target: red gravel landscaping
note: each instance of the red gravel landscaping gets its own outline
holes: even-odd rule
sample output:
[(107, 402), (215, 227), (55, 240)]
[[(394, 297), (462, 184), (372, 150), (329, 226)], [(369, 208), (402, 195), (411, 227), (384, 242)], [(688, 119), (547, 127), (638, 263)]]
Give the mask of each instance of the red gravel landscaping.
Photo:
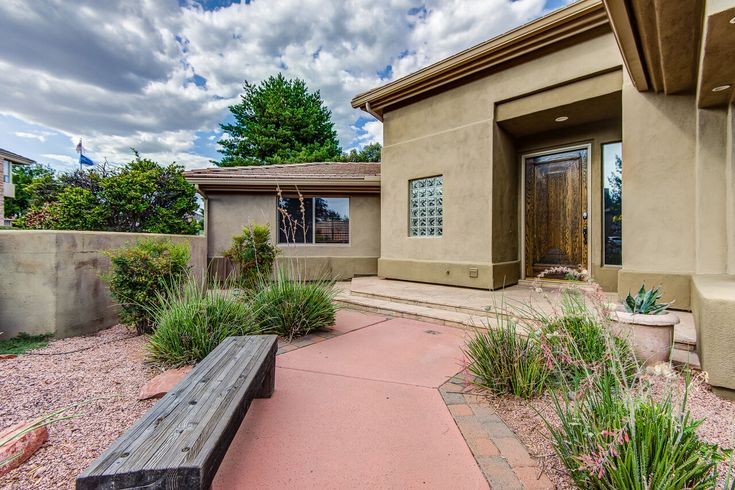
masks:
[(47, 413), (80, 402), (84, 403), (71, 412), (80, 416), (49, 426), (49, 441), (24, 464), (0, 478), (0, 488), (24, 490), (35, 488), (74, 488), (75, 477), (136, 420), (154, 404), (156, 400), (138, 401), (137, 396), (142, 386), (158, 372), (143, 364), (145, 338), (134, 334), (124, 326), (118, 325), (92, 336), (78, 337), (54, 341), (47, 347), (9, 360), (0, 360), (0, 429), (41, 416)]

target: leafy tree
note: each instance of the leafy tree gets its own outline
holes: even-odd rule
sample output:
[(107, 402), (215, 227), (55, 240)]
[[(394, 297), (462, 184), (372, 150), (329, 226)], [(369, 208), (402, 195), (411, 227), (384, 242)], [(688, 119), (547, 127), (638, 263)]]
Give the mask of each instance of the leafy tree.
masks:
[(164, 167), (148, 159), (138, 157), (118, 171), (103, 168), (84, 171), (80, 170), (57, 177), (46, 175), (36, 179), (27, 189), (34, 194), (30, 197), (31, 209), (22, 217), (14, 222), (15, 226), (40, 229), (90, 230), (182, 234), (195, 234), (201, 228), (192, 215), (198, 208), (194, 187), (185, 180), (182, 174), (183, 167), (173, 164)]
[(340, 161), (351, 162), (381, 162), (381, 154), (382, 148), (381, 144), (376, 142), (368, 145), (358, 151), (353, 148), (350, 152), (343, 155)]
[(50, 167), (38, 164), (30, 165), (13, 165), (13, 181), (15, 185), (15, 198), (5, 198), (5, 214), (8, 216), (19, 216), (25, 213), (31, 206), (31, 201), (34, 195), (32, 191), (29, 187), (37, 180), (52, 177), (54, 172)]
[(256, 85), (245, 82), (243, 94), (239, 103), (229, 107), (236, 122), (220, 125), (229, 136), (218, 141), (223, 158), (215, 164), (222, 166), (241, 166), (337, 160), (341, 154), (330, 112), (323, 103), (319, 91), (310, 92), (302, 79), (289, 80), (279, 73)]
[(109, 210), (100, 199), (100, 196), (93, 194), (90, 190), (79, 187), (68, 187), (59, 193), (57, 201), (50, 206), (50, 210), (56, 229), (71, 230), (90, 230), (94, 231), (103, 230), (107, 228)]

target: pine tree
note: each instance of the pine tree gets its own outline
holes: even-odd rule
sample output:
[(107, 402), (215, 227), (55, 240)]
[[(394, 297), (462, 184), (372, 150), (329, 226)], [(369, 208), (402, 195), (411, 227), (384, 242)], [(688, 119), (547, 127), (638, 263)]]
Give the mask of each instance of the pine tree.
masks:
[(338, 160), (342, 154), (330, 112), (323, 103), (319, 91), (309, 92), (305, 82), (299, 79), (289, 80), (279, 73), (256, 85), (245, 82), (241, 101), (229, 108), (236, 122), (230, 124), (221, 124), (221, 128), (228, 136), (218, 141), (223, 158), (215, 164), (221, 166), (241, 166)]

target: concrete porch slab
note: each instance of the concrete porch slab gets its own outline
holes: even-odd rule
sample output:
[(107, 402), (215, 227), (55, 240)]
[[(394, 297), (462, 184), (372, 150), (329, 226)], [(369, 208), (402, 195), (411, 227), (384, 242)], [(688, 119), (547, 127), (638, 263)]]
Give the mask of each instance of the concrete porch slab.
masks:
[(461, 363), (462, 355), (461, 348), (464, 344), (465, 331), (406, 319), (392, 319), (309, 347), (291, 352), (277, 358), (277, 366), (284, 368), (301, 369), (315, 372), (434, 388), (439, 386), (462, 368)]
[[(346, 334), (329, 338), (277, 356), (276, 390), (272, 398), (255, 400), (228, 451), (212, 486), (215, 490), (238, 489), (449, 488), (488, 489), (489, 485), (437, 388), (459, 371), (464, 331), (406, 320), (394, 319), (355, 329)], [(369, 321), (363, 314), (355, 313), (357, 324)], [(343, 310), (339, 320), (350, 323)]]
[[(527, 286), (513, 286), (502, 290), (494, 291), (384, 279), (376, 277), (361, 277), (341, 284), (337, 301), (346, 306), (359, 310), (429, 322), (451, 327), (468, 328), (494, 322), (494, 313), (484, 310), (488, 306), (504, 309), (518, 305), (531, 305), (536, 309), (545, 313), (550, 313), (559, 307), (561, 291), (558, 287), (546, 288), (540, 293)], [(687, 358), (695, 360), (695, 356), (688, 354), (696, 350), (696, 335), (693, 316), (690, 312), (676, 311), (681, 321), (675, 328), (675, 350), (679, 350), (686, 354), (675, 358), (680, 359)], [(617, 303), (617, 295), (613, 293), (601, 293), (599, 300), (613, 303)]]

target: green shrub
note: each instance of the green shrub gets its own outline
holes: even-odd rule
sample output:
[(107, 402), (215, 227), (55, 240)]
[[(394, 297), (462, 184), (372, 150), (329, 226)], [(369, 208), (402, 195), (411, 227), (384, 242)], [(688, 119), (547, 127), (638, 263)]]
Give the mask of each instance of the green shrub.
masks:
[(498, 315), (496, 328), (478, 329), (473, 337), (468, 342), (464, 351), (469, 363), (468, 369), (475, 379), (474, 383), (497, 394), (509, 394), (528, 399), (542, 393), (552, 369), (547, 362), (540, 346), (532, 337), (518, 335), (514, 320)]
[(234, 237), (232, 247), (224, 252), (224, 256), (230, 259), (237, 267), (240, 286), (246, 288), (253, 288), (260, 279), (270, 277), (276, 257), (280, 250), (270, 242), (270, 226), (255, 224), (244, 228), (242, 234)]
[(24, 332), (19, 332), (16, 337), (4, 340), (0, 340), (0, 354), (22, 354), (30, 350), (39, 349), (47, 346), (54, 334), (50, 333), (37, 335), (31, 335)]
[(227, 337), (260, 333), (254, 326), (250, 309), (248, 304), (240, 301), (227, 290), (207, 290), (205, 281), (189, 276), (178, 284), (174, 284), (157, 294), (158, 303), (150, 309), (156, 325), (147, 345), (150, 359), (157, 363), (168, 366), (180, 366), (199, 362)]
[(724, 460), (730, 453), (699, 439), (695, 431), (702, 421), (691, 420), (685, 397), (676, 411), (670, 398), (658, 402), (647, 395), (631, 393), (607, 377), (588, 390), (584, 396), (574, 402), (555, 397), (555, 411), (560, 420), (558, 429), (547, 422), (555, 450), (580, 488), (601, 489), (714, 489), (717, 479), (717, 463)]
[(267, 333), (273, 333), (290, 339), (307, 334), (313, 331), (328, 327), (335, 323), (336, 308), (333, 302), (336, 292), (333, 281), (322, 280), (307, 282), (299, 280), (292, 280), (284, 270), (278, 270), (272, 281), (261, 280), (250, 299), (255, 322), (259, 329)]
[(190, 259), (189, 247), (187, 243), (175, 244), (166, 239), (157, 239), (145, 238), (131, 245), (106, 252), (111, 259), (111, 269), (101, 277), (109, 284), (111, 295), (121, 306), (121, 318), (124, 323), (134, 325), (139, 333), (149, 333), (153, 326), (151, 311), (160, 301), (159, 291), (165, 290), (180, 280), (189, 270), (188, 263)]

